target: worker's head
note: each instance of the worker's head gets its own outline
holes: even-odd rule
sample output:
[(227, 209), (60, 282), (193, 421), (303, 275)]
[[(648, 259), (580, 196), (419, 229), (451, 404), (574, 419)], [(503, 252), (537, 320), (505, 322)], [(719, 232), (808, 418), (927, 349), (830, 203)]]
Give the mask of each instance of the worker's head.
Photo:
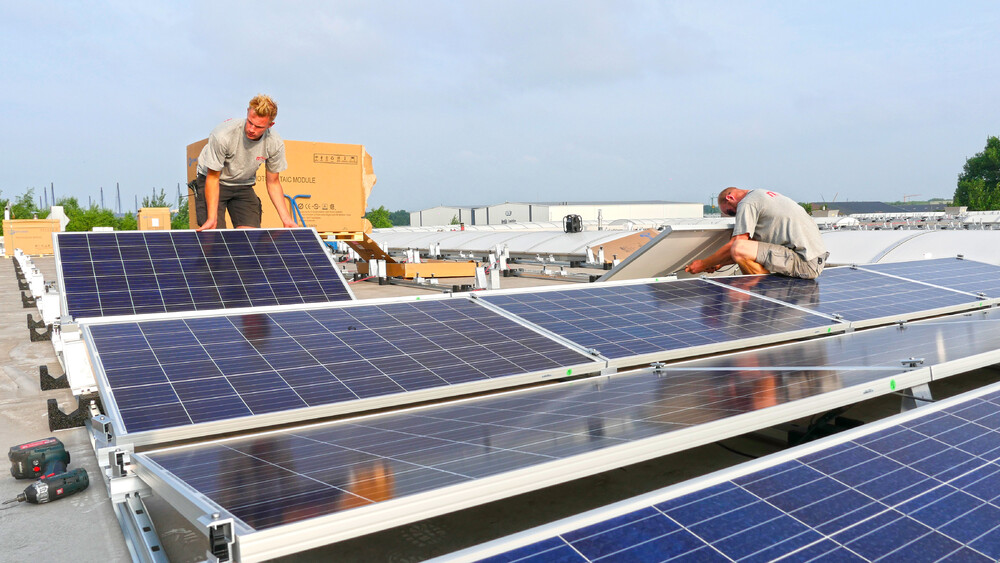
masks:
[(736, 216), (736, 209), (738, 204), (748, 192), (735, 187), (728, 187), (718, 194), (718, 203), (721, 213), (726, 216)]
[(263, 135), (274, 123), (277, 113), (277, 103), (267, 95), (259, 94), (251, 99), (248, 107), (245, 131), (247, 138), (254, 140), (260, 139)]

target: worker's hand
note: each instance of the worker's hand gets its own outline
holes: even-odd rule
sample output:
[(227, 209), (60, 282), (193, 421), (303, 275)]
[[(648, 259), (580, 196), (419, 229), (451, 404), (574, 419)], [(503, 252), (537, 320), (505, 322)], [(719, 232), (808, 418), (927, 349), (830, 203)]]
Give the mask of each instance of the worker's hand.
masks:
[(300, 226), (294, 220), (290, 219), (283, 219), (283, 227), (286, 228), (296, 228)]
[(217, 222), (217, 218), (210, 218), (195, 230), (200, 231), (212, 229), (216, 228)]
[(700, 272), (706, 271), (707, 267), (703, 260), (694, 260), (685, 267), (685, 271), (692, 274), (702, 273)]

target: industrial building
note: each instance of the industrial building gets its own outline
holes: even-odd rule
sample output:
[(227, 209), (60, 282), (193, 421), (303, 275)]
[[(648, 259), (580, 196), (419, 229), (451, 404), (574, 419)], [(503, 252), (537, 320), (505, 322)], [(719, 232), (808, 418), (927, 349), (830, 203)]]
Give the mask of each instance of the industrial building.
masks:
[(585, 221), (595, 221), (610, 222), (618, 220), (660, 218), (699, 218), (703, 216), (703, 206), (699, 203), (690, 203), (659, 201), (617, 202), (506, 202), (499, 204), (475, 207), (459, 207), (439, 206), (411, 213), (411, 226), (433, 226), (450, 224), (454, 221), (471, 225), (489, 225), (532, 222), (560, 221), (567, 215), (578, 215)]

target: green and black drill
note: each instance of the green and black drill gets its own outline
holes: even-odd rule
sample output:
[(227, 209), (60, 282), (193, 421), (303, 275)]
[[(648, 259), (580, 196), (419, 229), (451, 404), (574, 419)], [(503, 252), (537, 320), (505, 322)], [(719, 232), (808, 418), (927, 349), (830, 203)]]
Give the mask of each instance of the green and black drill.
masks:
[(69, 454), (60, 440), (52, 437), (11, 447), (8, 454), (11, 465), (11, 474), (18, 479), (39, 479), (15, 498), (2, 503), (26, 502), (37, 504), (47, 503), (85, 490), (89, 485), (89, 477), (84, 467), (67, 471), (67, 466), (70, 460)]

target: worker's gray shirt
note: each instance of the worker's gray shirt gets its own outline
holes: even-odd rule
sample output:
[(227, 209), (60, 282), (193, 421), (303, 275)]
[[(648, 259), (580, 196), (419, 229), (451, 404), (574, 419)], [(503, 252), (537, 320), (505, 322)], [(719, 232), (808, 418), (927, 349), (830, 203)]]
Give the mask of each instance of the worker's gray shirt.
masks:
[(256, 141), (248, 139), (245, 133), (245, 120), (230, 119), (217, 126), (210, 134), (208, 142), (199, 154), (197, 171), (198, 175), (207, 175), (208, 170), (220, 171), (220, 185), (236, 187), (256, 184), (256, 174), (260, 164), (265, 163), (267, 172), (277, 173), (287, 169), (287, 165), (283, 140), (269, 129)]
[(816, 223), (801, 206), (791, 199), (775, 192), (757, 189), (751, 191), (741, 200), (737, 206), (733, 236), (748, 234), (754, 240), (784, 246), (793, 250), (809, 262), (827, 252)]

